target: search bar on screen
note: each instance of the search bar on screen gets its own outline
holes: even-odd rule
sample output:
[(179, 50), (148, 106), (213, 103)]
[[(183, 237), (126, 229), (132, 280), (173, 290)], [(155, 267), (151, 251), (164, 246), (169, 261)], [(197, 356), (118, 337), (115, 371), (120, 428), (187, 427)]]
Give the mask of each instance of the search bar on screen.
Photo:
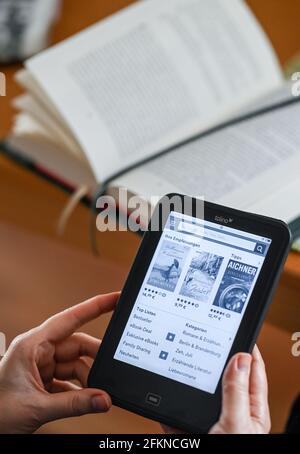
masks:
[(226, 244), (235, 246), (255, 252), (257, 243), (253, 241), (242, 238), (236, 237), (230, 234), (228, 234), (205, 228), (200, 225), (191, 224), (183, 221), (181, 221), (178, 226), (178, 230), (184, 233), (192, 234), (210, 239), (221, 242)]

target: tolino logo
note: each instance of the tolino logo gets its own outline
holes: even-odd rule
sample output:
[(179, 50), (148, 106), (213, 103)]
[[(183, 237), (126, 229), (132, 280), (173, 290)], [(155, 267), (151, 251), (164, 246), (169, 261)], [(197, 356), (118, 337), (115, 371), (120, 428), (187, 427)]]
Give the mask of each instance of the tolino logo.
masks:
[(4, 356), (6, 351), (6, 338), (4, 333), (0, 332), (0, 357)]
[(6, 96), (6, 77), (4, 73), (0, 72), (0, 96), (2, 97)]
[(215, 216), (215, 221), (220, 222), (224, 224), (228, 224), (233, 222), (233, 218), (226, 218), (222, 216)]
[(300, 72), (294, 72), (291, 77), (292, 83), (291, 87), (292, 95), (296, 97), (299, 97), (300, 95)]

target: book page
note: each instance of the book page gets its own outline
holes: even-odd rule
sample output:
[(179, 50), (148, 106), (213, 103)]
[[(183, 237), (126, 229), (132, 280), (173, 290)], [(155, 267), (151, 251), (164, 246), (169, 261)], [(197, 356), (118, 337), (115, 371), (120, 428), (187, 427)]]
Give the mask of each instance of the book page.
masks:
[(8, 139), (8, 144), (17, 152), (19, 151), (37, 164), (40, 169), (50, 175), (75, 189), (86, 184), (90, 189), (92, 194), (96, 184), (93, 174), (88, 164), (66, 148), (65, 145), (57, 136), (50, 134), (48, 129), (44, 128), (42, 124), (37, 121), (27, 113), (22, 113), (17, 115), (15, 121), (13, 134)]
[(90, 161), (98, 180), (102, 181), (125, 167), (184, 139), (222, 120), (255, 98), (278, 86), (281, 82), (281, 75), (277, 61), (266, 37), (250, 11), (242, 0), (201, 0), (173, 0), (169, 3), (158, 0), (148, 0), (139, 2), (115, 15), (28, 61), (27, 68), (68, 124)]
[[(71, 134), (70, 136), (61, 125), (57, 117), (52, 114), (50, 110), (44, 109), (37, 99), (29, 94), (17, 96), (13, 101), (13, 107), (24, 113), (28, 113), (35, 121), (43, 126), (52, 140), (62, 144), (62, 148), (68, 153), (75, 154), (77, 158), (85, 162), (86, 161), (86, 157)], [(15, 132), (13, 128), (13, 134)]]
[[(39, 112), (44, 109), (45, 115), (50, 116), (59, 124), (60, 129), (63, 129), (65, 135), (69, 136), (69, 140), (75, 141), (75, 137), (62, 116), (49, 97), (41, 87), (29, 71), (23, 68), (21, 70), (17, 71), (15, 75), (15, 79), (29, 95), (32, 100), (39, 105)], [(80, 148), (78, 144), (76, 144), (76, 148)]]
[[(180, 147), (166, 155), (116, 180), (113, 185), (128, 187), (132, 193), (136, 193), (149, 200), (151, 196), (161, 196), (168, 192), (180, 192), (203, 198), (209, 201), (280, 218), (290, 221), (299, 215), (300, 183), (299, 171), (300, 165), (300, 131), (299, 126), (300, 102), (227, 128)], [(293, 194), (293, 198), (285, 197), (286, 193)]]

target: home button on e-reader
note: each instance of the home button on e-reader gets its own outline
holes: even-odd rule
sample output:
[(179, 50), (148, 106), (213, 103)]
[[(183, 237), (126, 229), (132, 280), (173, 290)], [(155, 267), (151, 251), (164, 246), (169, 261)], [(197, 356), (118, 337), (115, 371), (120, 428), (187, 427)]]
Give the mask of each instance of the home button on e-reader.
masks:
[(157, 395), (158, 394), (151, 393), (149, 392), (146, 396), (146, 402), (150, 404), (155, 406), (159, 406), (161, 401), (161, 396)]

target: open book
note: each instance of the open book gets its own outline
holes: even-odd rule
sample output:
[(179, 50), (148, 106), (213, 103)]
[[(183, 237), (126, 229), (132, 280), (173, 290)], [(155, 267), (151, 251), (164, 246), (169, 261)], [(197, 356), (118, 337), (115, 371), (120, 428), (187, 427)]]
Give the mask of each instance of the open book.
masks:
[[(239, 0), (175, 0), (170, 1), (149, 0), (138, 2), (105, 20), (28, 60), (17, 76), (19, 83), (26, 89), (26, 93), (14, 101), (19, 111), (10, 139), (12, 145), (72, 186), (88, 185), (92, 193), (97, 184), (110, 181), (110, 188), (125, 187), (132, 193), (147, 199), (169, 192), (181, 192), (237, 208), (281, 218), (296, 225), (300, 212), (300, 130), (299, 125), (300, 103), (294, 103), (211, 132), (213, 128), (231, 119), (286, 99), (291, 95), (283, 80), (277, 59), (265, 34), (245, 3)], [(171, 147), (172, 151), (158, 157), (122, 175), (122, 171)]]

